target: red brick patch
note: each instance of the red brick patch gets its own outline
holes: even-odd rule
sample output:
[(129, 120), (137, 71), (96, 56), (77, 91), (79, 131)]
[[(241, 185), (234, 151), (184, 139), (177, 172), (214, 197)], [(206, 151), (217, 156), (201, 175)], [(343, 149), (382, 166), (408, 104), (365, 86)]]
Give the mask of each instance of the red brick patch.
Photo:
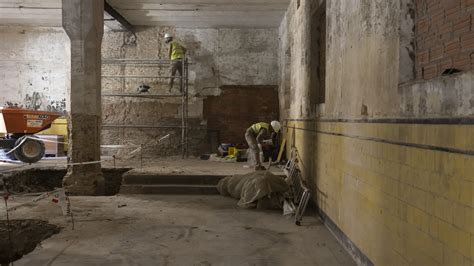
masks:
[[(416, 8), (416, 71), (418, 79), (431, 79), (440, 76), (445, 69), (454, 67), (466, 71), (474, 69), (473, 65), (474, 43), (474, 29), (473, 25), (474, 15), (474, 0), (415, 0)], [(429, 56), (427, 59), (427, 51), (429, 51)]]

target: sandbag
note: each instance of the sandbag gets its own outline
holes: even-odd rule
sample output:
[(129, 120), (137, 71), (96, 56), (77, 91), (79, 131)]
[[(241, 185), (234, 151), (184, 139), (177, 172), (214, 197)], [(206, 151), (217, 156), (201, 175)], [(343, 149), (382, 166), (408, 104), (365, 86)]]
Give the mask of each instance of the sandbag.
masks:
[(225, 177), (218, 183), (217, 188), (221, 195), (228, 196), (239, 199), (238, 206), (244, 208), (256, 208), (259, 200), (266, 198), (267, 199), (272, 199), (271, 202), (275, 204), (280, 203), (278, 207), (281, 208), (281, 200), (283, 198), (283, 194), (289, 190), (289, 186), (283, 178), (266, 171), (259, 171), (247, 174)]

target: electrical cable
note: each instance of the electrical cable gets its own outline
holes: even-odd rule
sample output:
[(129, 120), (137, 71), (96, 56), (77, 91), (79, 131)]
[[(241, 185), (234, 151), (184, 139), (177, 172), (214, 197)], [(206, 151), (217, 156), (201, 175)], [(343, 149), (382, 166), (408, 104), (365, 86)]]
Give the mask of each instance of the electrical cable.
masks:
[[(144, 150), (144, 146), (151, 147), (157, 146), (161, 144), (165, 140), (170, 138), (171, 134), (168, 134), (164, 136), (157, 140), (153, 139), (146, 143), (142, 145), (135, 145), (135, 147), (139, 146), (138, 147), (123, 157), (114, 155), (112, 158), (104, 160), (100, 160), (84, 162), (73, 162), (65, 164), (55, 163), (49, 163), (43, 162), (42, 164), (46, 165), (55, 166), (67, 166), (86, 165), (99, 164), (105, 162), (111, 161), (117, 159), (130, 159), (134, 157), (136, 153)], [(0, 158), (0, 162), (4, 162), (22, 164), (19, 166), (1, 170), (0, 173), (11, 171), (9, 170), (19, 169), (28, 165), (24, 163), (20, 162), (1, 160)], [(26, 139), (31, 139), (45, 141), (41, 139), (32, 137), (28, 136), (29, 137), (23, 139), (20, 143), (6, 154), (8, 154), (17, 149), (23, 144)], [(107, 147), (111, 147), (119, 149), (126, 149), (130, 147), (123, 145), (103, 145)], [(51, 142), (62, 143), (64, 142), (48, 141)], [(156, 142), (153, 145), (152, 142)]]

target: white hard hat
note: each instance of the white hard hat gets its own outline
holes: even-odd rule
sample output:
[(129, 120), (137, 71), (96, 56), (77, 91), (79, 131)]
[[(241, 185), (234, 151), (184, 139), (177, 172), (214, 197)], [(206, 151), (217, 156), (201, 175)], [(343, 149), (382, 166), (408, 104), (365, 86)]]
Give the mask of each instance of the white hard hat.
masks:
[(164, 37), (167, 38), (172, 38), (173, 36), (171, 34), (167, 33), (166, 32)]
[(279, 121), (272, 121), (271, 124), (272, 127), (277, 134), (281, 129), (281, 125)]

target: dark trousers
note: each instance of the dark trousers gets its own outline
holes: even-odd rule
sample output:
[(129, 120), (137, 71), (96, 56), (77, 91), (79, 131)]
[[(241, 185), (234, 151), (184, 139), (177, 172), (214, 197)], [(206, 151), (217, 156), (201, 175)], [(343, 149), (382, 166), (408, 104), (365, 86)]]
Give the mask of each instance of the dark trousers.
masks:
[(174, 77), (178, 71), (181, 78), (183, 74), (183, 64), (182, 60), (173, 60), (171, 64), (171, 72), (170, 87), (170, 91), (173, 87), (174, 83)]

